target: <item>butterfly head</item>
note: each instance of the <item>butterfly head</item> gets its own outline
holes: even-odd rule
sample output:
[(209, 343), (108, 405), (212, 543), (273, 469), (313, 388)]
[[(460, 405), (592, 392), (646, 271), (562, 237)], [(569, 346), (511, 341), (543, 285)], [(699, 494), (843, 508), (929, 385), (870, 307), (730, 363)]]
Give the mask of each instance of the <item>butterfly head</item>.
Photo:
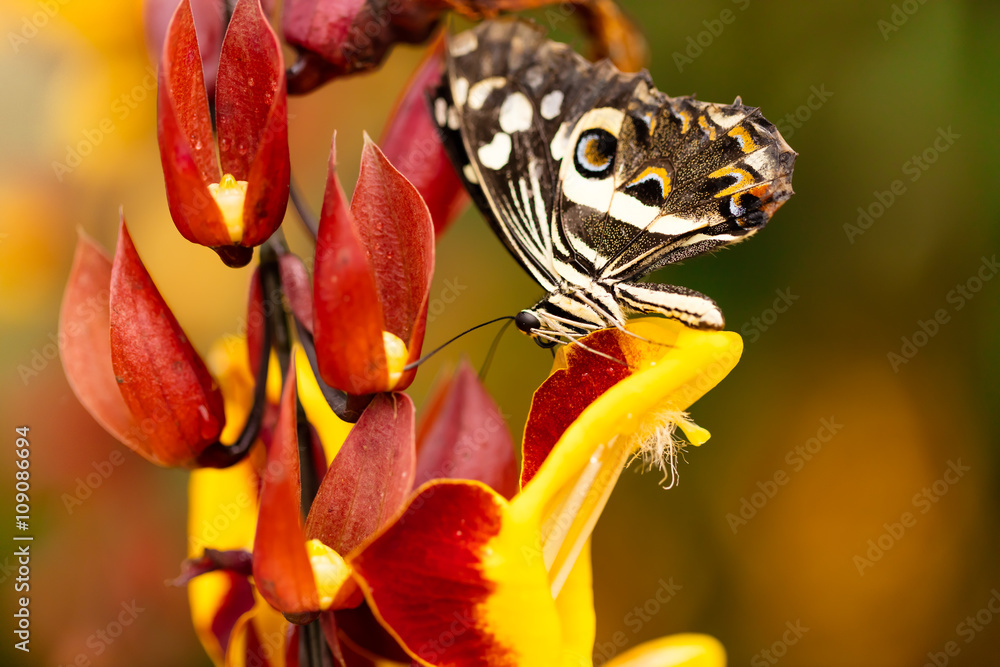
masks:
[(538, 335), (541, 331), (542, 327), (542, 322), (532, 310), (523, 310), (515, 316), (515, 324), (519, 330), (529, 336), (540, 346), (544, 348), (549, 348), (554, 347), (557, 343), (557, 339), (544, 338)]
[(604, 288), (592, 285), (590, 290), (574, 286), (565, 285), (542, 298), (534, 307), (522, 311), (515, 316), (515, 323), (518, 329), (530, 337), (541, 347), (549, 348), (557, 344), (570, 342), (597, 330), (617, 325), (624, 321), (624, 315)]

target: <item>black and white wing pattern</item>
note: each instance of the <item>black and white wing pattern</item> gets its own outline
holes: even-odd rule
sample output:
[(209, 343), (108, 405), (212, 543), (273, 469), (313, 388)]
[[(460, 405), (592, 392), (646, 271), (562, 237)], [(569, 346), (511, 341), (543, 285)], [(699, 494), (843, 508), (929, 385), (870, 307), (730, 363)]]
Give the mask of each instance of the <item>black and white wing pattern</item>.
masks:
[(574, 337), (599, 327), (621, 325), (625, 310), (660, 313), (699, 327), (722, 327), (722, 314), (711, 299), (682, 287), (634, 282), (659, 267), (739, 241), (763, 227), (775, 210), (792, 195), (791, 174), (796, 154), (757, 109), (741, 105), (715, 105), (688, 97), (670, 98), (656, 90), (647, 72), (625, 75), (608, 62), (590, 63), (563, 44), (547, 40), (539, 28), (518, 20), (487, 21), (450, 39), (446, 75), (430, 102), (447, 147), (472, 196), (505, 246), (549, 294), (517, 319), (521, 330)]

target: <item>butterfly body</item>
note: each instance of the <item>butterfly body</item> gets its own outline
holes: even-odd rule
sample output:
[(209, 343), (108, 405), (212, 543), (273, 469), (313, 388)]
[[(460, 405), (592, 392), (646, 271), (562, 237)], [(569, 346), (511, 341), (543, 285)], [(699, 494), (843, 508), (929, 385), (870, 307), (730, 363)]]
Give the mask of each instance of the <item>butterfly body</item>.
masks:
[(762, 227), (791, 193), (791, 174), (796, 154), (757, 109), (741, 105), (714, 105), (687, 97), (671, 98), (656, 90), (647, 72), (625, 75), (608, 62), (590, 63), (563, 44), (546, 40), (536, 26), (513, 20), (487, 21), (449, 42), (446, 75), (430, 101), (445, 144), (470, 193), (507, 249), (548, 293), (539, 302), (516, 317), (518, 327), (546, 346), (580, 337), (596, 329), (623, 325), (629, 312), (658, 313), (700, 328), (721, 328), (725, 320), (712, 299), (685, 287), (638, 281), (657, 268), (742, 240)]

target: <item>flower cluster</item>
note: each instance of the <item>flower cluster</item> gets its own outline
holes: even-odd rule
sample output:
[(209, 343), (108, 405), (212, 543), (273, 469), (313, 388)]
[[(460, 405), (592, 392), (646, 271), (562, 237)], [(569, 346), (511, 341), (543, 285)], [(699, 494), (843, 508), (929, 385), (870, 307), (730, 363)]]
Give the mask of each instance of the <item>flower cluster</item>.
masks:
[[(259, 246), (259, 262), (249, 290), (246, 336), (224, 339), (203, 360), (188, 340), (139, 257), (123, 215), (113, 258), (82, 233), (60, 314), (65, 372), (79, 401), (107, 431), (157, 465), (190, 468), (189, 556), (176, 583), (188, 586), (195, 629), (212, 660), (220, 665), (591, 665), (595, 628), (590, 559), (590, 534), (623, 468), (637, 455), (669, 460), (676, 451), (675, 428), (700, 445), (709, 435), (686, 418), (685, 411), (736, 366), (742, 343), (734, 333), (693, 331), (673, 321), (634, 320), (625, 331), (603, 330), (558, 353), (552, 373), (534, 395), (518, 459), (503, 416), (474, 371), (465, 363), (441, 382), (420, 413), (407, 393), (422, 351), (436, 240), (467, 200), (438, 139), (424, 100), (425, 89), (442, 75), (441, 40), (435, 40), (397, 105), (379, 146), (366, 137), (358, 180), (349, 201), (337, 177), (334, 148), (318, 225), (312, 275), (284, 243), (280, 230), (291, 190), (286, 96), (313, 88), (326, 79), (375, 67), (393, 42), (426, 40), (442, 16), (437, 2), (317, 1), (284, 3), (284, 38), (301, 51), (287, 81), (279, 39), (260, 0), (237, 1), (224, 33), (195, 23), (196, 10), (213, 4), (182, 0), (163, 29), (149, 31), (162, 47), (159, 75), (158, 134), (167, 198), (175, 227), (188, 240), (214, 249), (228, 266), (245, 266)], [(609, 665), (722, 665), (726, 657), (718, 642), (702, 635), (678, 635), (637, 647)], [(614, 4), (601, 0), (580, 5), (598, 49), (636, 59), (640, 44)], [(443, 3), (471, 17), (548, 3), (539, 0)], [(374, 20), (381, 28), (365, 42), (359, 38)]]

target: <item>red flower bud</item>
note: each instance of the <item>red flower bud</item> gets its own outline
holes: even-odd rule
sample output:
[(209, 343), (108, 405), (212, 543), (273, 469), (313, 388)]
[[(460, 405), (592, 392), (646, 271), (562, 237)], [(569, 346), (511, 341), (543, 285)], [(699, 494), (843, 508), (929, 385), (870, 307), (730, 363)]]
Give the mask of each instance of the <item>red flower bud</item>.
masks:
[(419, 358), (424, 332), (429, 291), (434, 261), (434, 238), (430, 213), (417, 190), (393, 167), (378, 148), (366, 137), (359, 177), (349, 209), (335, 172), (335, 151), (331, 149), (330, 168), (318, 234), (314, 280), (314, 333), (320, 373), (329, 385), (355, 395), (405, 389), (412, 381), (415, 371), (403, 371), (404, 365)]
[(93, 241), (81, 235), (60, 315), (63, 362), (70, 384), (82, 404), (108, 432), (151, 461), (166, 466), (192, 465), (204, 448), (217, 440), (225, 421), (222, 397), (218, 387), (160, 295), (135, 250), (122, 218), (117, 249), (113, 264)]
[(518, 474), (513, 442), (502, 414), (473, 369), (467, 361), (463, 361), (455, 373), (442, 384), (428, 401), (417, 436), (418, 463), (414, 487), (435, 479), (463, 479), (482, 481), (509, 500), (518, 491)]
[(303, 52), (300, 60), (291, 68), (290, 93), (302, 95), (334, 77), (369, 70), (378, 66), (395, 42), (418, 43), (428, 38), (438, 22), (443, 8), (431, 8), (427, 2), (412, 0), (396, 0), (387, 4), (384, 0), (285, 0), (283, 12), (283, 30), (286, 41)]
[(229, 266), (244, 266), (252, 256), (252, 248), (266, 241), (281, 223), (287, 204), (290, 180), (284, 65), (279, 42), (262, 12), (259, 0), (238, 0), (222, 46), (215, 99), (218, 131), (218, 152), (213, 134), (204, 74), (189, 0), (181, 1), (167, 31), (159, 75), (158, 136), (169, 207), (176, 227), (187, 240), (214, 248)]

